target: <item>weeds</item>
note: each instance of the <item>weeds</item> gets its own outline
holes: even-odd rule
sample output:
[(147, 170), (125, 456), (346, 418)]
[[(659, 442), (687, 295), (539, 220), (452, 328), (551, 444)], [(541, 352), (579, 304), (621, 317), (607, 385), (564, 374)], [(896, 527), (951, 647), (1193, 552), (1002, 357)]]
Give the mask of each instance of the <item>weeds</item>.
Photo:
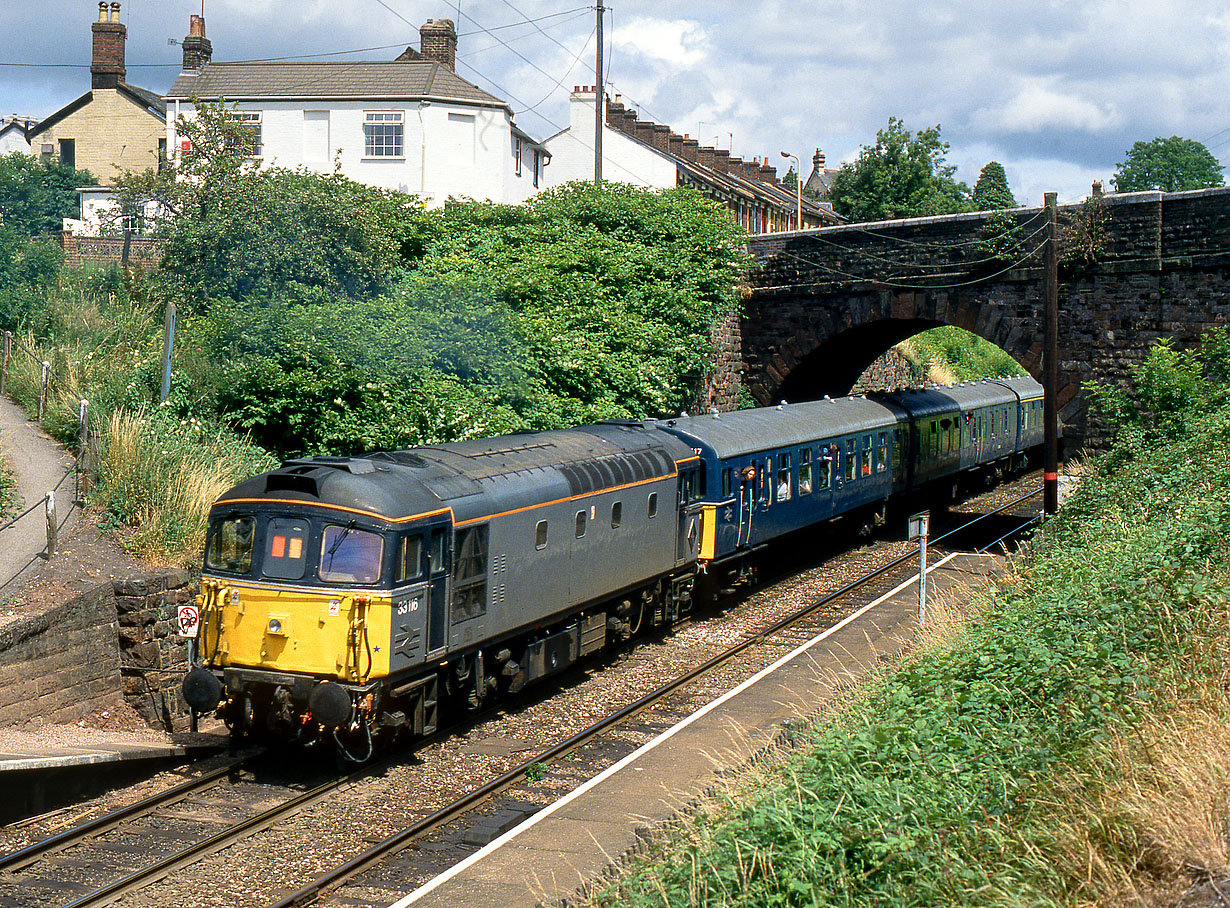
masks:
[(1173, 892), (1195, 876), (1225, 873), (1230, 789), (1230, 735), (1222, 731), (1230, 714), (1223, 692), (1230, 570), (1230, 413), (1222, 411), (1192, 423), (1191, 433), (1139, 462), (1113, 458), (1085, 471), (1079, 493), (1035, 542), (1031, 564), (988, 596), (964, 622), (937, 622), (928, 646), (866, 686), (769, 780), (755, 782), (730, 799), (727, 810), (702, 819), (593, 900), (595, 905), (1072, 906), (1130, 903), (1144, 893)]

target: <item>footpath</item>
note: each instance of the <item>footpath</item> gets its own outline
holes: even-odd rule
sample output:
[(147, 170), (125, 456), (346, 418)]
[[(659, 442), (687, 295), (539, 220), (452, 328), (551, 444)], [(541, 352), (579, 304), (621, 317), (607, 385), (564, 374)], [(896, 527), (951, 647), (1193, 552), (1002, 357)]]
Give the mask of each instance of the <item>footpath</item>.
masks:
[(73, 501), (72, 468), (74, 459), (36, 424), (28, 421), (22, 408), (6, 398), (0, 398), (0, 448), (10, 468), (22, 501), (19, 512), (30, 511), (13, 524), (0, 532), (0, 601), (13, 595), (45, 559), (47, 540), (46, 512), (42, 504), (48, 491), (55, 490), (59, 528), (62, 534), (74, 526), (80, 511)]

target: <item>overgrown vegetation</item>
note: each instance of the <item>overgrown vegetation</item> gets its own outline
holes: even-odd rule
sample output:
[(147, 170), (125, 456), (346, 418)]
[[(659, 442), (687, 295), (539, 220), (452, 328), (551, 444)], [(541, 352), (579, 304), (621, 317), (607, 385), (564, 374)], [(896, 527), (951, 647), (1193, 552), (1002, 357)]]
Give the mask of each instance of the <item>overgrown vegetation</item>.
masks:
[[(619, 881), (594, 897), (597, 905), (1062, 906), (1138, 903), (1145, 892), (1176, 895), (1193, 880), (1226, 878), (1230, 774), (1225, 640), (1230, 592), (1230, 409), (1225, 406), (1226, 335), (1211, 334), (1203, 354), (1177, 359), (1163, 346), (1137, 375), (1134, 414), (1118, 410), (1125, 446), (1090, 467), (1076, 496), (1036, 539), (1028, 565), (999, 585), (962, 624), (871, 682), (765, 779), (717, 801)], [(1171, 431), (1168, 443), (1141, 448), (1131, 434), (1141, 420)], [(1181, 432), (1159, 414), (1160, 401), (1172, 402), (1187, 415)]]
[[(644, 191), (625, 186), (577, 184), (544, 193), (522, 207), (458, 200), (425, 212), (413, 197), (358, 185), (342, 177), (256, 166), (242, 157), (245, 136), (224, 107), (205, 107), (199, 120), (180, 124), (194, 151), (172, 169), (122, 179), (120, 215), (141, 218), (157, 203), (151, 228), (167, 252), (153, 272), (62, 268), (57, 258), (20, 292), (11, 318), (28, 350), (14, 359), (13, 392), (31, 411), (37, 406), (40, 361), (49, 360), (55, 376), (46, 424), (59, 438), (77, 443), (79, 397), (90, 400), (93, 425), (108, 427), (99, 447), (97, 500), (112, 525), (128, 527), (131, 546), (148, 557), (187, 561), (199, 557), (204, 501), (238, 479), (288, 456), (354, 453), (621, 417), (638, 418), (676, 413), (689, 404), (709, 359), (708, 327), (737, 301), (742, 233), (715, 204), (691, 190)], [(170, 301), (180, 309), (170, 397), (159, 404), (162, 322)]]
[(898, 348), (936, 384), (943, 384), (997, 377), (1021, 376), (1028, 373), (1008, 353), (989, 341), (955, 326), (941, 326), (921, 333), (901, 343)]

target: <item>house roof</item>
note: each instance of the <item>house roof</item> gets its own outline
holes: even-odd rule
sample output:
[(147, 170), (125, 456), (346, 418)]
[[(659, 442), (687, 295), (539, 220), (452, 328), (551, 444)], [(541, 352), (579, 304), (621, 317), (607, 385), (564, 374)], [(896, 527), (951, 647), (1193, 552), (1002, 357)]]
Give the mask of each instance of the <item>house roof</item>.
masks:
[[(694, 185), (700, 184), (746, 201), (758, 200), (791, 211), (800, 203), (794, 192), (786, 190), (776, 184), (752, 178), (733, 170), (723, 171), (671, 154), (640, 138), (609, 123), (606, 127), (616, 133), (674, 163), (684, 182)], [(803, 210), (822, 221), (836, 222), (842, 219), (829, 208), (803, 196), (801, 202)]]
[[(150, 115), (165, 120), (166, 110), (166, 103), (161, 97), (154, 93), (126, 83), (119, 83), (116, 90), (121, 96), (125, 97), (138, 106), (144, 108)], [(32, 142), (35, 137), (91, 103), (94, 98), (94, 91), (91, 90), (53, 113), (29, 129), (28, 135)]]
[(508, 107), (507, 103), (465, 80), (441, 63), (425, 59), (393, 61), (242, 63), (208, 63), (200, 72), (182, 72), (166, 95), (167, 99), (245, 100), (250, 99), (410, 100), (415, 99), (451, 100), (487, 106)]

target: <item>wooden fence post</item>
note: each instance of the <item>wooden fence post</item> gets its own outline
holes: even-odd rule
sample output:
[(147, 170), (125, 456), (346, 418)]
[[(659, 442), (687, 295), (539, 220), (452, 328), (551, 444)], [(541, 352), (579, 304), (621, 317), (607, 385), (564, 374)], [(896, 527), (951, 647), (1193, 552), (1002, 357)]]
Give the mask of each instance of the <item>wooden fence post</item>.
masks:
[(7, 371), (11, 355), (12, 339), (12, 331), (6, 330), (4, 334), (3, 360), (0, 364), (0, 396), (5, 393), (7, 378)]
[(88, 430), (89, 412), (89, 401), (82, 398), (80, 402), (79, 419), (79, 451), (77, 459), (77, 502), (83, 502), (89, 490), (89, 469), (88, 452), (89, 434)]
[(46, 498), (47, 545), (46, 554), (47, 558), (51, 558), (56, 549), (58, 540), (58, 524), (56, 512), (55, 491), (48, 491)]
[(40, 392), (38, 410), (38, 419), (41, 420), (45, 411), (50, 372), (50, 363), (47, 361), (43, 361), (42, 366)]

